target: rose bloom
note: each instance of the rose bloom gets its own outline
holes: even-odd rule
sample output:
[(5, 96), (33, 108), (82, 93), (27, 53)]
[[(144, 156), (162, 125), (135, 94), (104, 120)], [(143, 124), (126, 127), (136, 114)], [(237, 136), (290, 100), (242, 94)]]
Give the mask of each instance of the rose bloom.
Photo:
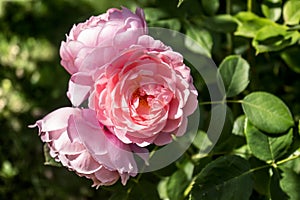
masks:
[[(197, 97), (197, 92), (193, 85), (190, 69), (183, 63), (183, 58), (180, 53), (175, 52), (169, 47), (165, 46), (162, 42), (155, 40), (151, 36), (144, 35), (139, 38), (136, 45), (124, 50), (110, 62), (99, 68), (93, 75), (91, 79), (81, 76), (76, 76), (75, 84), (69, 86), (69, 94), (71, 101), (81, 104), (85, 99), (89, 98), (89, 108), (96, 111), (97, 120), (110, 129), (113, 134), (123, 142), (127, 144), (133, 143), (143, 147), (153, 143), (157, 145), (164, 145), (172, 142), (172, 135), (181, 136), (185, 133), (187, 126), (187, 117), (193, 113), (196, 109), (198, 104)], [(83, 94), (90, 94), (84, 97)]]
[[(132, 44), (135, 44), (139, 36), (143, 35), (147, 33), (147, 27), (142, 9), (137, 8), (135, 14), (123, 6), (122, 10), (114, 8), (107, 10), (107, 12), (98, 16), (93, 16), (83, 23), (79, 23), (78, 25), (74, 25), (66, 39), (66, 41), (63, 41), (60, 48), (61, 64), (71, 75), (79, 71), (89, 73), (96, 68), (106, 63), (111, 60), (111, 58), (121, 50), (128, 47)], [(97, 59), (95, 59), (95, 55), (97, 55)], [(109, 47), (116, 47), (113, 49)]]
[(35, 125), (29, 126), (32, 128), (37, 126), (39, 129), (39, 134), (43, 142), (47, 144), (50, 150), (50, 154), (57, 162), (61, 162), (63, 166), (67, 167), (69, 170), (74, 171), (79, 175), (93, 180), (93, 186), (112, 185), (120, 178), (123, 185), (125, 185), (130, 176), (135, 176), (137, 173), (137, 166), (132, 153), (130, 146), (123, 143), (119, 140), (107, 129), (97, 121), (95, 111), (88, 109), (84, 109), (65, 107), (54, 111), (46, 116), (42, 119), (37, 121)]

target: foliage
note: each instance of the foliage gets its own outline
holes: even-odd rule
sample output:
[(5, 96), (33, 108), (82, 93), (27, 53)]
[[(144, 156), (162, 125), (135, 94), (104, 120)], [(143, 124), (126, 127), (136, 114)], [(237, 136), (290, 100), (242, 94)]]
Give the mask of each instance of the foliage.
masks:
[[(49, 1), (43, 0), (24, 1), (0, 1), (0, 125), (1, 134), (0, 159), (0, 199), (150, 199), (290, 199), (299, 200), (300, 162), (300, 62), (298, 57), (300, 53), (299, 42), (300, 0), (265, 0), (261, 1), (243, 0), (172, 0), (168, 1), (146, 0), (113, 1), (81, 0), (76, 1), (68, 0)], [(201, 119), (198, 134), (187, 152), (173, 164), (154, 172), (140, 174), (125, 186), (118, 183), (113, 186), (96, 189), (90, 187), (91, 181), (79, 177), (63, 168), (44, 165), (43, 154), (43, 145), (36, 134), (26, 127), (56, 108), (69, 104), (65, 94), (68, 76), (59, 63), (58, 49), (61, 41), (65, 39), (65, 34), (73, 24), (84, 20), (90, 16), (102, 13), (109, 7), (119, 7), (123, 5), (133, 10), (138, 6), (144, 8), (149, 26), (163, 27), (179, 31), (192, 38), (202, 49), (197, 49), (187, 40), (185, 44), (193, 53), (213, 59), (218, 67), (218, 74), (223, 80), (226, 96), (218, 102), (210, 102), (205, 85), (196, 73), (192, 69), (196, 87), (199, 91), (199, 103), (201, 111)], [(207, 155), (203, 153), (203, 140), (210, 141), (207, 131), (211, 106), (226, 103), (227, 107), (225, 125), (219, 140), (212, 150)], [(47, 160), (47, 164), (51, 164), (52, 160)]]

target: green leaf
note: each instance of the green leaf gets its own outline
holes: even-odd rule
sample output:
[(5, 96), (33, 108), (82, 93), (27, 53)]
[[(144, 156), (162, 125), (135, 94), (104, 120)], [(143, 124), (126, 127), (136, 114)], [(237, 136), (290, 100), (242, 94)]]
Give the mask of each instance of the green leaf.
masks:
[(293, 0), (295, 1), (288, 1), (284, 4), (283, 11), (283, 17), (286, 24), (291, 25), (295, 25), (299, 24), (300, 18), (300, 1), (299, 1)]
[(235, 18), (230, 15), (226, 14), (221, 14), (215, 16), (204, 18), (204, 23), (203, 25), (207, 28), (213, 31), (225, 33), (234, 32), (238, 26), (237, 21)]
[(288, 195), (290, 200), (298, 200), (300, 199), (300, 195), (299, 191), (300, 187), (300, 175), (296, 173), (292, 170), (288, 168), (281, 168), (283, 172), (282, 175), (282, 177), (280, 181), (280, 185), (283, 191)]
[(242, 115), (238, 117), (234, 122), (233, 128), (232, 131), (233, 134), (244, 137), (245, 135), (244, 131), (245, 123), (245, 119), (246, 119), (245, 115)]
[(253, 92), (248, 95), (243, 99), (242, 103), (242, 107), (246, 116), (252, 124), (262, 131), (272, 134), (280, 134), (288, 130), (294, 123), (293, 118), (290, 112), (288, 107), (284, 103), (284, 102), (277, 97), (269, 93), (263, 92)]
[(168, 179), (167, 186), (167, 193), (169, 198), (173, 200), (179, 200), (184, 199), (184, 192), (188, 186), (190, 182), (186, 174), (183, 170), (178, 170)]
[(281, 8), (282, 0), (263, 0), (263, 3), (261, 5), (262, 11), (265, 16), (273, 21), (277, 21), (281, 16), (282, 9)]
[(156, 21), (160, 19), (168, 17), (168, 14), (166, 12), (159, 8), (154, 8), (148, 7), (143, 9), (145, 14), (146, 20), (151, 22)]
[(201, 3), (204, 9), (204, 12), (208, 14), (209, 15), (214, 15), (218, 10), (220, 6), (220, 4), (219, 0), (201, 0)]
[(276, 23), (269, 19), (263, 18), (258, 16), (251, 12), (239, 12), (235, 17), (238, 21), (238, 26), (237, 31), (233, 35), (240, 36), (251, 38), (253, 38), (255, 37), (257, 32), (262, 28), (266, 26), (274, 26), (277, 24)]
[(175, 18), (171, 18), (173, 19), (165, 19), (152, 22), (151, 23), (150, 25), (155, 27), (156, 26), (165, 28), (170, 29), (177, 31), (179, 31), (181, 27), (181, 24), (179, 20)]
[(277, 25), (275, 26), (267, 26), (259, 30), (255, 36), (252, 42), (252, 44), (255, 48), (257, 54), (265, 52), (274, 51), (278, 51), (286, 47), (290, 46), (294, 44), (299, 40), (300, 36), (299, 32), (297, 31), (289, 31), (286, 27)]
[(47, 144), (44, 144), (43, 148), (44, 152), (44, 157), (45, 161), (44, 164), (47, 165), (58, 167), (61, 167), (62, 166), (61, 163), (55, 161), (55, 159), (51, 157), (49, 151), (50, 153), (50, 149)]
[(254, 157), (251, 157), (249, 160), (250, 164), (252, 169), (260, 169), (258, 170), (254, 170), (253, 173), (254, 189), (261, 194), (264, 195), (268, 196), (269, 195), (270, 183), (271, 176), (270, 171), (270, 167), (263, 167), (266, 166), (266, 163)]
[(273, 174), (271, 178), (270, 185), (270, 195), (272, 200), (288, 200), (288, 196), (287, 195), (282, 189), (280, 185), (280, 181), (281, 177), (280, 172), (278, 168), (273, 168), (272, 173), (273, 171)]
[(278, 137), (271, 137), (266, 135), (260, 131), (247, 120), (246, 124), (245, 131), (247, 143), (253, 155), (261, 160), (266, 161), (274, 161), (286, 154), (289, 148), (293, 141), (293, 129), (292, 129), (286, 134), (282, 136)]
[(218, 69), (223, 81), (225, 88), (227, 97), (232, 97), (237, 95), (243, 91), (247, 86), (249, 83), (249, 71), (250, 67), (247, 61), (245, 60), (240, 56), (234, 55), (232, 55), (225, 58), (220, 65)]
[(208, 148), (209, 150), (212, 145), (213, 145), (212, 141), (208, 138), (207, 133), (201, 130), (199, 130), (195, 137), (193, 141), (193, 145), (197, 148), (199, 149), (199, 153), (206, 152), (207, 152)]
[(190, 25), (189, 24), (187, 29), (186, 34), (188, 37), (185, 38), (185, 46), (190, 50), (195, 53), (198, 53), (204, 55), (208, 57), (211, 57), (211, 52), (213, 44), (212, 38), (210, 34), (207, 30), (198, 28), (194, 26)]
[(185, 0), (179, 0), (177, 6), (178, 7), (182, 6), (181, 5), (184, 1)]
[(165, 178), (161, 179), (161, 180), (158, 185), (157, 188), (157, 189), (160, 199), (167, 200), (169, 199), (167, 189), (167, 185), (169, 178), (168, 176), (167, 178)]
[(300, 54), (300, 50), (298, 46), (297, 47), (291, 48), (290, 48), (287, 50), (286, 50), (280, 54), (281, 58), (284, 60), (288, 67), (290, 67), (294, 72), (299, 73), (300, 73), (300, 59), (298, 57)]
[(240, 157), (231, 155), (229, 156), (221, 157), (210, 163), (199, 173), (195, 181), (195, 183), (192, 189), (192, 199), (221, 200), (248, 200), (251, 194), (252, 190), (252, 181), (251, 177), (250, 168), (248, 161)]

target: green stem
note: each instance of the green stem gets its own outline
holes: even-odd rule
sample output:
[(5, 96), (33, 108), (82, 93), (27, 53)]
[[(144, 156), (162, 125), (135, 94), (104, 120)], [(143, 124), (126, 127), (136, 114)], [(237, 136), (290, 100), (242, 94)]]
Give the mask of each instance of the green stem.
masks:
[(247, 10), (248, 12), (252, 12), (252, 0), (247, 0)]
[(277, 162), (276, 161), (276, 165), (280, 165), (287, 162), (295, 159), (300, 158), (300, 154), (296, 155), (295, 155), (287, 158)]
[(221, 101), (217, 101), (205, 102), (201, 102), (200, 105), (210, 105), (217, 104), (232, 103), (243, 103), (243, 100), (225, 100)]

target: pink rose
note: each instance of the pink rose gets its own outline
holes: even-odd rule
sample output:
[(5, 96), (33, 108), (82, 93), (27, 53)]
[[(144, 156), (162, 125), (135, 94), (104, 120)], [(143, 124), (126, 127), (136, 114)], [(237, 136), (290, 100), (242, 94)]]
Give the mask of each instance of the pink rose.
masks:
[(143, 35), (147, 33), (147, 28), (143, 12), (141, 8), (136, 9), (135, 14), (123, 6), (122, 10), (114, 8), (110, 9), (104, 14), (97, 16), (93, 16), (85, 22), (74, 25), (67, 37), (66, 42), (62, 42), (60, 47), (61, 65), (71, 74), (78, 72), (90, 72), (98, 67), (99, 67), (110, 61), (112, 57), (120, 51), (128, 47), (132, 44), (135, 44), (139, 36)]
[[(107, 127), (123, 142), (127, 144), (133, 143), (143, 147), (153, 143), (157, 145), (163, 145), (172, 142), (172, 135), (180, 136), (185, 133), (187, 126), (187, 117), (193, 113), (197, 107), (198, 103), (197, 98), (197, 92), (192, 83), (189, 68), (184, 65), (182, 56), (160, 42), (146, 35), (140, 37), (137, 44), (121, 52), (113, 61), (97, 71), (94, 75), (93, 80), (88, 80), (81, 79), (82, 83), (90, 86), (92, 90), (89, 100), (89, 108), (96, 111), (98, 120)], [(82, 101), (81, 94), (74, 90), (71, 95), (75, 100)]]
[(35, 125), (29, 126), (32, 128), (37, 126), (39, 129), (39, 133), (42, 141), (47, 143), (50, 149), (50, 155), (57, 161), (62, 163), (62, 165), (75, 172), (79, 175), (93, 180), (93, 186), (98, 187), (102, 185), (113, 185), (120, 177), (123, 184), (125, 185), (130, 176), (135, 176), (137, 173), (137, 166), (130, 148), (131, 147), (121, 142), (111, 133), (100, 124), (96, 118), (96, 114), (93, 110), (65, 107), (54, 111), (46, 116), (42, 120), (37, 121)]

